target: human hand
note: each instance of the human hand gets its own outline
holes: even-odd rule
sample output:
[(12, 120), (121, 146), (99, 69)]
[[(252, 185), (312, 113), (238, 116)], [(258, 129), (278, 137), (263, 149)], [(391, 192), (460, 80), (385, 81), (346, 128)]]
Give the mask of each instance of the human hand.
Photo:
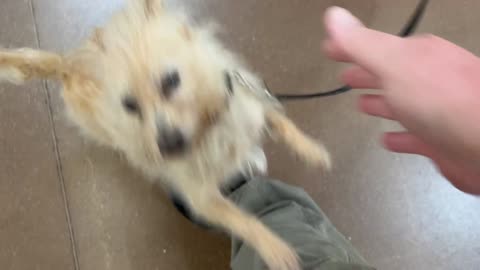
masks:
[(364, 95), (360, 97), (359, 104), (360, 110), (370, 115), (398, 121), (406, 128), (406, 132), (388, 133), (384, 135), (383, 142), (386, 148), (395, 152), (417, 154), (425, 156), (433, 160), (443, 174), (451, 183), (464, 192), (480, 195), (480, 59), (469, 52), (445, 40), (431, 35), (406, 38), (402, 38), (369, 29), (347, 11), (336, 6), (328, 10), (325, 17), (325, 24), (328, 35), (324, 48), (329, 57), (337, 61), (347, 62), (354, 65), (342, 73), (341, 80), (354, 88), (363, 89), (378, 89), (375, 95)]

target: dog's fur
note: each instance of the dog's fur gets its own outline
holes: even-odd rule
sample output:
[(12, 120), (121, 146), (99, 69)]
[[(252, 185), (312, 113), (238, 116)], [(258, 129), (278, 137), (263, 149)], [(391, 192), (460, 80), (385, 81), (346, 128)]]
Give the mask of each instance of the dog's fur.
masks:
[[(29, 79), (37, 78), (58, 80), (63, 83), (63, 98), (70, 117), (89, 138), (123, 152), (130, 162), (152, 179), (160, 182), (167, 188), (181, 194), (196, 215), (214, 225), (223, 227), (256, 249), (271, 269), (300, 269), (296, 252), (254, 217), (244, 212), (222, 196), (218, 189), (223, 181), (243, 168), (249, 151), (260, 145), (265, 133), (275, 134), (310, 164), (330, 166), (328, 153), (319, 145), (299, 131), (291, 121), (285, 117), (277, 103), (253, 93), (251, 89), (233, 80), (233, 94), (229, 93), (228, 85), (225, 81), (225, 72), (233, 70), (240, 72), (252, 83), (259, 85), (258, 80), (230, 52), (223, 48), (208, 30), (188, 23), (179, 16), (167, 12), (159, 0), (130, 0), (127, 7), (114, 16), (107, 25), (96, 30), (90, 39), (81, 47), (64, 56), (32, 49), (10, 50), (0, 50), (0, 80), (21, 83)], [(162, 132), (174, 128), (180, 130), (187, 138), (189, 146), (185, 153), (170, 155), (159, 150), (157, 137)], [(182, 81), (171, 97), (164, 96), (159, 82), (164, 75), (172, 69), (177, 69)], [(129, 112), (122, 102), (127, 96), (136, 99), (137, 112)]]

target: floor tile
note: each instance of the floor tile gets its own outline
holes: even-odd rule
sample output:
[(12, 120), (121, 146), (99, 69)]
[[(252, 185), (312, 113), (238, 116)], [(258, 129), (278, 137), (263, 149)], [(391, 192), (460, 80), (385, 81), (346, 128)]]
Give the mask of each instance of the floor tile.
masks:
[[(46, 93), (40, 81), (16, 87), (5, 84), (0, 84), (0, 210), (0, 265), (2, 269), (16, 270), (31, 269), (74, 269), (74, 261), (61, 184), (57, 171), (57, 165), (47, 101)], [(36, 47), (37, 41), (30, 3), (26, 0), (6, 0), (1, 3), (0, 15), (0, 45), (7, 48), (26, 47)]]

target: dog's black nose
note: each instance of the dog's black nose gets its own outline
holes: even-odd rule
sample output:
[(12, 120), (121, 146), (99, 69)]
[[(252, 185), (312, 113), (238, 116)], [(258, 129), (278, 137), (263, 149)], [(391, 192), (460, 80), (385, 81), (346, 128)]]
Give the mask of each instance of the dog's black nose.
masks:
[(185, 151), (187, 146), (187, 142), (182, 132), (178, 129), (169, 129), (167, 130), (161, 131), (157, 139), (158, 147), (162, 153), (171, 154), (177, 154), (181, 153)]

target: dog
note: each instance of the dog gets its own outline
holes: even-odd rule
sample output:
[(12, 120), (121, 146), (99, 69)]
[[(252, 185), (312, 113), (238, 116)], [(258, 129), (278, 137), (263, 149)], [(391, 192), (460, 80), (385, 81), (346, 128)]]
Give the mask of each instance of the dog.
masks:
[(165, 188), (181, 195), (196, 216), (213, 225), (221, 227), (244, 241), (256, 250), (270, 269), (281, 270), (300, 270), (299, 257), (292, 248), (253, 216), (241, 210), (221, 194), (219, 187), (232, 175), (244, 169), (248, 154), (268, 136), (280, 139), (309, 164), (330, 168), (329, 154), (324, 147), (304, 134), (287, 118), (278, 102), (265, 91), (260, 79), (233, 53), (223, 47), (209, 28), (191, 23), (182, 15), (169, 11), (161, 0), (128, 0), (126, 7), (115, 14), (107, 24), (96, 29), (83, 45), (64, 55), (26, 48), (0, 51), (0, 80), (19, 84), (31, 79), (47, 79), (60, 81), (63, 86), (62, 96), (68, 116), (89, 139), (123, 153), (132, 165)]

